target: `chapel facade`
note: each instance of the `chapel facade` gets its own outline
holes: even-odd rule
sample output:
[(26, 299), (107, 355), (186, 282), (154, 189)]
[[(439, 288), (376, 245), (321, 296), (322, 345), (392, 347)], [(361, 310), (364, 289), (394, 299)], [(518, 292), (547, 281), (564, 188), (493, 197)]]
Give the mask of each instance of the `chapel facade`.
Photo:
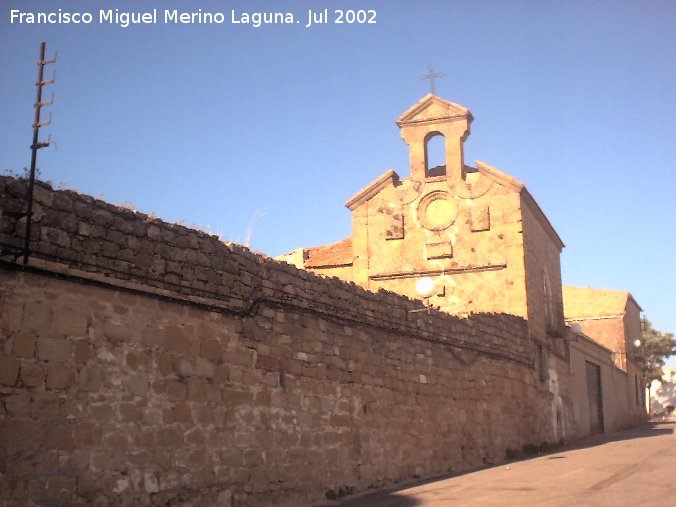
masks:
[[(352, 236), (330, 245), (298, 249), (280, 258), (299, 267), (357, 283), (371, 290), (384, 289), (418, 299), (415, 283), (424, 276), (435, 280), (438, 293), (429, 300), (432, 305), (452, 314), (466, 314), (480, 312), (507, 313), (528, 319), (532, 336), (544, 341), (562, 336), (565, 329), (561, 288), (560, 259), (563, 242), (523, 183), (486, 163), (476, 161), (476, 166), (465, 165), (462, 147), (469, 134), (473, 116), (467, 108), (428, 93), (395, 120), (409, 149), (410, 176), (403, 178), (390, 169), (351, 197), (345, 204), (352, 214)], [(430, 144), (443, 142), (445, 161), (432, 167)]]

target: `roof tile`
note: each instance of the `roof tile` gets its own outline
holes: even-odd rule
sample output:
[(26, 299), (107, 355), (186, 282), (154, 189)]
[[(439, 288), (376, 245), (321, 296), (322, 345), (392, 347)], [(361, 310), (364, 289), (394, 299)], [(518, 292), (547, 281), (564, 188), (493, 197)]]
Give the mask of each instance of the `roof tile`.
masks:
[(352, 249), (352, 238), (349, 237), (332, 244), (307, 248), (306, 253), (307, 257), (304, 263), (305, 268), (331, 267), (351, 265), (353, 260)]

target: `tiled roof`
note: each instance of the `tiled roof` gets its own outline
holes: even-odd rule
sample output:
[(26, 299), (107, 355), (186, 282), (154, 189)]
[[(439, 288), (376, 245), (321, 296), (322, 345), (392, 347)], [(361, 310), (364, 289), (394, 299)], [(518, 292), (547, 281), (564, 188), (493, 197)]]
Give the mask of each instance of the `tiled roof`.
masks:
[(352, 249), (352, 238), (348, 237), (338, 242), (333, 244), (307, 248), (306, 253), (307, 257), (303, 265), (307, 268), (330, 267), (351, 265), (353, 260)]
[(574, 319), (588, 317), (613, 316), (624, 315), (628, 300), (633, 297), (629, 292), (623, 291), (563, 286), (563, 291), (564, 313), (566, 319)]

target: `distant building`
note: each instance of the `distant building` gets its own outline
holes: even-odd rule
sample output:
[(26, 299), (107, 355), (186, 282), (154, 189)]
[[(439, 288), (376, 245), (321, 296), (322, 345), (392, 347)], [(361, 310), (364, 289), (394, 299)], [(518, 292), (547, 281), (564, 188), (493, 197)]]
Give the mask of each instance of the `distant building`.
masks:
[(676, 413), (673, 408), (676, 407), (676, 367), (663, 367), (663, 373), (662, 381), (655, 380), (651, 383), (650, 390), (650, 401), (651, 415), (659, 417), (665, 417), (676, 418)]
[[(641, 423), (645, 416), (645, 393), (643, 375), (643, 361), (640, 346), (634, 343), (641, 338), (641, 308), (629, 292), (610, 290), (564, 286), (563, 293), (566, 323), (570, 326), (577, 326), (580, 331), (571, 337), (571, 384), (575, 405), (575, 416), (579, 427), (584, 430), (588, 424), (591, 432), (599, 429), (599, 422), (606, 431), (616, 431)], [(588, 376), (596, 372), (601, 383), (602, 396), (597, 403), (589, 395), (585, 401), (585, 394), (595, 390), (585, 375), (576, 375), (584, 369)], [(609, 356), (611, 361), (603, 360)]]

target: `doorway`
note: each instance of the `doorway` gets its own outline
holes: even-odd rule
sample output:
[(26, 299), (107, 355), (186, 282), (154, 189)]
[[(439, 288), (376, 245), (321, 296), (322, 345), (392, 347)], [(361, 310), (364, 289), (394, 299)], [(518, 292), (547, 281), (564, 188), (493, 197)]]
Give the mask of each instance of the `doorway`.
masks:
[(600, 366), (586, 360), (586, 369), (587, 387), (589, 406), (589, 411), (590, 433), (604, 433), (603, 403)]

